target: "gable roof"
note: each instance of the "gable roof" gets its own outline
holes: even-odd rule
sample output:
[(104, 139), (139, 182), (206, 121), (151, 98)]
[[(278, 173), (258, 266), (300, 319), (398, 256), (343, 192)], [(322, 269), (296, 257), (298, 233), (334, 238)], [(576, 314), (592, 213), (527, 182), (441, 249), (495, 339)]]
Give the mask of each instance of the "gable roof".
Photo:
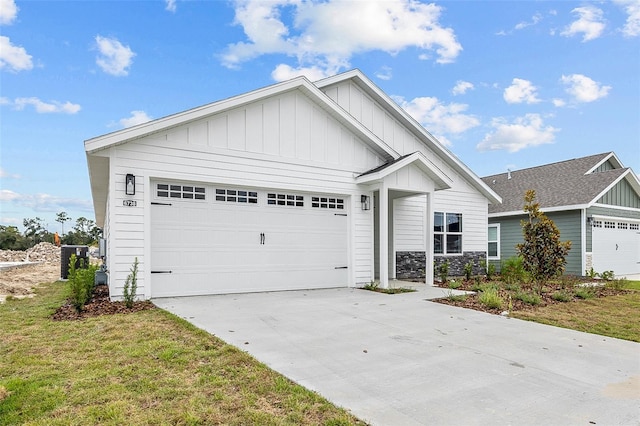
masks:
[[(489, 205), (489, 215), (510, 214), (523, 214), (525, 191), (532, 189), (536, 191), (536, 200), (542, 210), (564, 210), (588, 207), (593, 204), (615, 185), (623, 179), (627, 179), (636, 192), (640, 195), (640, 182), (630, 168), (623, 168), (621, 163), (613, 152), (609, 152), (570, 160), (485, 177), (481, 179), (499, 194), (503, 200), (502, 205)], [(613, 169), (599, 171), (597, 170), (608, 161)]]
[(441, 158), (445, 163), (451, 167), (473, 186), (477, 190), (487, 198), (490, 204), (498, 204), (502, 201), (500, 196), (478, 176), (462, 162), (402, 108), (388, 95), (378, 87), (366, 76), (359, 69), (355, 69), (340, 74), (317, 81), (314, 84), (321, 89), (347, 80), (350, 80), (366, 93), (370, 97), (380, 104), (385, 106), (388, 113), (406, 127), (413, 130), (413, 134), (424, 144)]
[(436, 190), (450, 189), (452, 180), (440, 170), (420, 152), (414, 152), (377, 167), (360, 175), (356, 179), (356, 183), (369, 183), (378, 181), (399, 170), (412, 164), (414, 164), (431, 179), (434, 181)]

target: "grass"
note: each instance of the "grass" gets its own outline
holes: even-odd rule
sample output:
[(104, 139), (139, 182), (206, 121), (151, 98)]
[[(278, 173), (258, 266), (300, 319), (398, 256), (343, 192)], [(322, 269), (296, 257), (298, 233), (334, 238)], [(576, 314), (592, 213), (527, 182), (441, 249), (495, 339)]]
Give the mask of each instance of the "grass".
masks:
[(624, 283), (624, 289), (635, 290), (627, 294), (582, 300), (572, 303), (556, 304), (529, 311), (523, 311), (512, 313), (513, 317), (566, 328), (617, 338), (633, 341), (640, 342), (640, 281), (628, 281)]
[(345, 411), (336, 407), (318, 395), (290, 381), (239, 350), (161, 309), (143, 311), (133, 314), (105, 316), (78, 321), (51, 321), (50, 316), (65, 299), (65, 289), (59, 282), (40, 287), (35, 298), (8, 301), (0, 306), (0, 327), (2, 331), (0, 342), (0, 425), (20, 424), (41, 425), (100, 424), (182, 424), (187, 425), (210, 424), (242, 425), (247, 424), (281, 425), (314, 424), (337, 425), (364, 424)]

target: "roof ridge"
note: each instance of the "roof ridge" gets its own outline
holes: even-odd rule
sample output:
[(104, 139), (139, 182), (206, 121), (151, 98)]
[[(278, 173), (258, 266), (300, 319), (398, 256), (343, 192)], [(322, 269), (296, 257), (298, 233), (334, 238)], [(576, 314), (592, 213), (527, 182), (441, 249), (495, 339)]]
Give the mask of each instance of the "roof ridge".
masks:
[(565, 160), (555, 161), (557, 162), (543, 164), (535, 166), (528, 167), (523, 169), (509, 170), (506, 172), (490, 175), (483, 177), (482, 179), (490, 178), (509, 174), (507, 173), (512, 173), (512, 174), (541, 168), (554, 166), (555, 165), (582, 160), (593, 157), (604, 157), (612, 153), (612, 151), (606, 152)]

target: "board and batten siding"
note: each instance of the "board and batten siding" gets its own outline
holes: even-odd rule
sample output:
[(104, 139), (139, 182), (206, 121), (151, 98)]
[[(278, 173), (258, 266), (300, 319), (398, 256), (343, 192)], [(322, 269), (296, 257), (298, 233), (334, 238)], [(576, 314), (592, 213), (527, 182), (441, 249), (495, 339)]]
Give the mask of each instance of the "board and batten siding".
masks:
[(322, 89), (328, 96), (346, 110), (366, 127), (401, 155), (406, 155), (417, 151), (422, 153), (437, 167), (453, 180), (452, 189), (434, 192), (434, 211), (443, 211), (463, 213), (463, 251), (487, 251), (487, 223), (488, 203), (485, 197), (474, 188), (420, 140), (389, 113), (386, 109), (365, 93), (357, 85), (350, 81), (345, 81)]
[(598, 204), (601, 204), (640, 209), (640, 198), (630, 184), (625, 180), (621, 180), (597, 201)]
[[(108, 202), (112, 219), (109, 225), (111, 253), (118, 253), (108, 259), (111, 284), (115, 297), (119, 297), (135, 256), (139, 262), (138, 294), (149, 297), (150, 293), (144, 282), (150, 277), (145, 260), (150, 252), (144, 241), (148, 241), (150, 189), (145, 186), (152, 180), (160, 179), (194, 183), (220, 184), (344, 195), (352, 199), (353, 229), (350, 239), (352, 272), (351, 279), (354, 283), (368, 283), (372, 278), (372, 239), (371, 230), (372, 212), (363, 212), (359, 207), (359, 198), (363, 191), (354, 184), (354, 173), (361, 173), (380, 165), (383, 160), (372, 150), (323, 110), (317, 107), (301, 92), (292, 91), (259, 103), (227, 111), (162, 132), (110, 148), (112, 181), (115, 185)], [(136, 195), (125, 196), (124, 181), (126, 173), (136, 174)], [(123, 205), (124, 200), (134, 200), (138, 204), (134, 207)]]

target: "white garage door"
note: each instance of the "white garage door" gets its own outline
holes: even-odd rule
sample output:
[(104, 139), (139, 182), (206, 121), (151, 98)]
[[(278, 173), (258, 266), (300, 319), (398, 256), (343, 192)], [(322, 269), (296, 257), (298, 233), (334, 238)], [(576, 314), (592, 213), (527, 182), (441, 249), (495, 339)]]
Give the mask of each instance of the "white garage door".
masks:
[(616, 276), (621, 276), (640, 273), (640, 224), (611, 219), (598, 219), (593, 223), (592, 246), (593, 269), (598, 272), (609, 271), (613, 271)]
[(313, 194), (301, 194), (245, 188), (167, 183), (153, 183), (154, 200), (151, 206), (151, 297), (214, 294), (338, 287), (347, 285), (348, 281), (348, 230), (347, 203), (344, 197)]

